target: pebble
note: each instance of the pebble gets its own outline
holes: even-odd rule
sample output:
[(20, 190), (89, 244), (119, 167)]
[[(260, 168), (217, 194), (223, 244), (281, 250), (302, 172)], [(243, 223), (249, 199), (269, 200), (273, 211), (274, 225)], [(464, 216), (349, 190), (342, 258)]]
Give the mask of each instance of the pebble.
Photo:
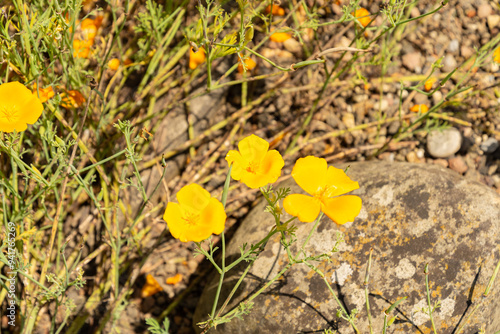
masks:
[(395, 158), (395, 154), (392, 152), (385, 152), (381, 154), (377, 157), (381, 160), (390, 162), (394, 162)]
[(355, 126), (355, 122), (354, 115), (350, 113), (344, 113), (342, 116), (342, 121), (346, 127), (347, 129), (352, 128)]
[(492, 11), (492, 7), (487, 3), (482, 3), (478, 8), (477, 15), (481, 18), (485, 18), (491, 15)]
[(474, 54), (474, 50), (471, 48), (467, 46), (462, 46), (460, 49), (460, 53), (462, 57), (467, 58), (471, 57)]
[(496, 27), (497, 27), (500, 22), (500, 15), (489, 15), (487, 19), (487, 23), (490, 30), (491, 30)]
[(455, 128), (450, 128), (442, 130), (435, 130), (431, 131), (427, 137), (427, 150), (430, 155), (436, 158), (445, 158), (449, 157), (458, 152), (461, 146), (462, 138), (460, 132)]
[(406, 155), (406, 160), (411, 163), (419, 163), (420, 161), (420, 160), (417, 155), (416, 152), (412, 151)]
[(443, 96), (441, 92), (440, 91), (436, 91), (432, 96), (432, 101), (433, 99), (434, 104), (438, 104), (443, 98)]
[(448, 48), (449, 51), (455, 53), (453, 52), (457, 52), (459, 49), (459, 41), (456, 39), (452, 39), (454, 40), (451, 40), (449, 45)]
[(449, 167), (448, 166), (448, 161), (445, 159), (437, 159), (433, 161), (434, 163), (434, 164), (442, 166), (445, 168)]
[(448, 160), (449, 166), (449, 168), (459, 173), (459, 174), (463, 174), (468, 170), (468, 166), (467, 165), (462, 157), (456, 157)]
[(443, 61), (443, 70), (446, 72), (450, 72), (456, 68), (458, 64), (454, 57), (450, 54), (446, 55)]
[(480, 146), (481, 150), (487, 154), (490, 154), (497, 150), (498, 146), (499, 148), (499, 143), (497, 139), (490, 137), (492, 138), (488, 138), (486, 141), (482, 142)]
[(403, 65), (409, 69), (410, 71), (414, 71), (416, 73), (421, 73), (422, 67), (422, 61), (421, 56), (419, 52), (413, 52), (411, 53), (405, 54), (402, 58)]

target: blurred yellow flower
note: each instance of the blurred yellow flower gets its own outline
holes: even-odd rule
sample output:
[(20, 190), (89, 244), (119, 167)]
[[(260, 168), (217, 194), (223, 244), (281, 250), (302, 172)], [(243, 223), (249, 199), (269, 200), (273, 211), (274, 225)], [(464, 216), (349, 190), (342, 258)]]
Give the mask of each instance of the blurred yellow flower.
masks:
[(144, 298), (151, 296), (161, 291), (163, 291), (163, 289), (160, 285), (152, 275), (148, 274), (146, 277), (146, 282), (143, 287), (141, 291), (141, 297)]
[(350, 14), (354, 16), (354, 17), (359, 18), (358, 21), (363, 27), (365, 27), (369, 25), (371, 21), (371, 18), (369, 17), (370, 13), (366, 9), (361, 7), (357, 10), (354, 12)]
[(74, 51), (73, 52), (73, 56), (76, 58), (88, 58), (89, 54), (90, 54), (90, 50), (93, 44), (93, 39), (92, 41), (88, 40), (84, 40), (74, 39), (73, 42), (73, 47)]
[(219, 234), (224, 231), (226, 216), (222, 203), (216, 199), (210, 196), (210, 193), (197, 184), (190, 184), (180, 189), (176, 196), (178, 203), (168, 202), (163, 218), (166, 222), (173, 237), (178, 239), (183, 242), (193, 241), (198, 242), (205, 240), (212, 234)]
[(182, 274), (178, 273), (175, 276), (169, 277), (166, 279), (166, 283), (170, 285), (175, 285), (182, 281)]
[(270, 36), (270, 40), (278, 43), (282, 43), (291, 38), (291, 35), (287, 33), (281, 32), (278, 32), (274, 33)]
[(34, 124), (42, 114), (43, 108), (42, 104), (36, 95), (33, 95), (31, 91), (19, 82), (9, 82), (0, 85), (0, 131), (7, 132), (9, 133), (15, 131), (19, 132), (27, 129), (27, 124)]
[[(276, 16), (284, 16), (285, 14), (285, 12), (283, 8), (275, 4), (274, 4), (272, 8), (272, 14)], [(271, 5), (268, 5), (265, 10), (265, 11), (268, 15), (271, 11)]]
[(412, 106), (410, 109), (410, 111), (415, 112), (427, 113), (429, 109), (427, 105), (423, 104), (419, 104)]
[(500, 47), (496, 49), (493, 54), (493, 58), (494, 62), (499, 63), (500, 65)]
[(424, 84), (424, 88), (426, 92), (427, 90), (427, 92), (431, 90), (434, 84), (437, 80), (437, 78), (433, 77), (429, 78)]
[(238, 144), (239, 152), (231, 149), (227, 154), (225, 159), (229, 164), (233, 164), (231, 175), (232, 178), (245, 184), (251, 188), (257, 188), (262, 187), (270, 183), (275, 183), (281, 174), (281, 170), (284, 166), (284, 160), (278, 151), (274, 150), (268, 151), (269, 145), (267, 141), (255, 135), (251, 135), (241, 140)]
[(112, 58), (114, 59), (109, 60), (108, 64), (108, 68), (109, 68), (114, 71), (118, 70), (118, 69), (120, 65), (120, 60), (116, 58)]
[(361, 197), (350, 195), (335, 197), (342, 195), (359, 188), (358, 182), (352, 181), (343, 171), (332, 166), (328, 167), (325, 159), (319, 158), (312, 156), (298, 159), (292, 171), (292, 176), (298, 185), (307, 193), (312, 196), (300, 194), (292, 194), (286, 197), (283, 202), (283, 206), (286, 212), (293, 216), (296, 216), (302, 222), (313, 222), (321, 211), (325, 213), (328, 217), (338, 224), (343, 224), (354, 221), (355, 217), (359, 214), (362, 204)]
[(85, 101), (85, 99), (81, 93), (75, 90), (69, 90), (71, 91), (63, 92), (61, 95), (61, 106), (67, 109), (76, 108), (80, 107)]
[(55, 92), (53, 90), (52, 86), (50, 86), (47, 88), (38, 88), (38, 90), (37, 91), (37, 87), (36, 82), (33, 87), (33, 92), (32, 90), (34, 96), (38, 97), (38, 91), (39, 93), (40, 97), (39, 98), (42, 103), (46, 102), (46, 101), (55, 96)]
[(189, 67), (191, 69), (195, 69), (206, 60), (206, 56), (205, 51), (203, 47), (200, 47), (197, 52), (194, 52), (192, 48), (190, 48), (190, 52)]
[[(252, 58), (248, 57), (244, 59), (244, 63), (247, 71), (250, 71), (256, 67), (256, 63)], [(239, 73), (243, 73), (244, 72), (244, 68), (242, 63), (240, 59), (239, 58), (238, 65), (238, 71)]]

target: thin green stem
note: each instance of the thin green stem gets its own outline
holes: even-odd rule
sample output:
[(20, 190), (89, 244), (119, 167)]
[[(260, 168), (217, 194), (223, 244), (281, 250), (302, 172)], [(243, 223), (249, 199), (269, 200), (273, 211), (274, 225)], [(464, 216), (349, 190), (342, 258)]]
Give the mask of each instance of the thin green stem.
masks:
[(428, 309), (428, 313), (431, 321), (432, 327), (434, 334), (437, 334), (437, 332), (434, 321), (433, 316), (433, 308), (431, 304), (430, 294), (429, 281), (428, 277), (429, 275), (428, 264), (426, 264), (425, 267), (424, 271), (425, 275), (425, 280), (427, 296)]

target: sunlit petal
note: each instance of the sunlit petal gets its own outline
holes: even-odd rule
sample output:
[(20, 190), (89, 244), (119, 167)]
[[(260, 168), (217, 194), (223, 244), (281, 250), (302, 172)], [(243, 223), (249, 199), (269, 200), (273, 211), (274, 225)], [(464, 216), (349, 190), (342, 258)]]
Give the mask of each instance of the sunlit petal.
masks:
[(313, 195), (322, 188), (326, 185), (327, 163), (325, 159), (319, 158), (312, 156), (307, 156), (307, 157), (298, 159), (292, 171), (292, 175), (297, 184), (305, 191), (310, 194)]
[(326, 181), (329, 190), (327, 196), (328, 197), (332, 197), (344, 194), (359, 188), (358, 182), (353, 181), (347, 176), (343, 170), (332, 166), (328, 167)]
[(356, 217), (359, 213), (361, 209), (362, 205), (362, 201), (360, 197), (351, 195), (341, 196), (342, 197), (331, 198), (324, 201), (321, 206), (321, 210), (331, 219), (336, 223), (340, 225), (344, 224), (348, 222), (353, 222)]
[(32, 124), (36, 122), (41, 115), (43, 110), (43, 106), (39, 99), (27, 88), (19, 82), (8, 82), (0, 85), (0, 131), (7, 132), (11, 132), (15, 130), (19, 132), (26, 130), (28, 124)]
[(203, 239), (202, 240), (206, 239), (211, 234), (220, 234), (224, 230), (226, 218), (226, 214), (223, 206), (221, 202), (214, 198), (211, 198), (209, 203), (201, 213), (200, 221), (200, 225), (205, 225), (210, 227), (210, 234)]
[(185, 226), (185, 222), (182, 218), (182, 212), (179, 204), (177, 203), (169, 202), (165, 212), (163, 218), (167, 223), (169, 230), (173, 237), (182, 241), (186, 243), (185, 237), (181, 238)]
[(283, 206), (286, 212), (291, 215), (297, 217), (302, 222), (313, 222), (317, 217), (320, 211), (320, 202), (316, 198), (309, 196), (301, 194), (293, 194), (286, 197), (283, 202)]
[(192, 183), (184, 187), (178, 192), (176, 196), (178, 201), (181, 206), (189, 209), (193, 213), (199, 213), (208, 205), (210, 198), (210, 193), (197, 184)]
[(267, 183), (274, 183), (281, 175), (281, 171), (284, 166), (284, 161), (280, 153), (275, 150), (271, 150), (266, 153), (263, 159), (260, 164), (258, 172), (263, 175), (266, 175), (267, 179)]
[(267, 141), (257, 136), (252, 134), (239, 142), (238, 146), (240, 154), (249, 162), (256, 161), (260, 162), (264, 157), (269, 147), (269, 145)]
[(225, 159), (230, 165), (232, 163), (233, 165), (231, 173), (231, 177), (235, 180), (240, 180), (241, 178), (242, 173), (244, 169), (248, 163), (241, 155), (240, 152), (234, 150), (230, 150), (227, 154), (225, 158)]

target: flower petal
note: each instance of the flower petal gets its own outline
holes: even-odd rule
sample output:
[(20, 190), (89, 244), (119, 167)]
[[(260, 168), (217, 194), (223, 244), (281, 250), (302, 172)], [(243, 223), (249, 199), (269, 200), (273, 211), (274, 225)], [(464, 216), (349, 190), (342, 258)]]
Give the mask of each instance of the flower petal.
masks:
[(267, 175), (263, 175), (259, 173), (258, 174), (245, 171), (243, 171), (241, 175), (241, 179), (240, 181), (250, 188), (255, 189), (262, 187), (263, 187), (269, 183)]
[(180, 205), (177, 203), (169, 202), (163, 217), (167, 224), (170, 232), (174, 238), (178, 239), (183, 242), (188, 242), (184, 234), (186, 222), (182, 217), (182, 211)]
[(188, 210), (192, 213), (199, 214), (209, 203), (211, 197), (209, 192), (204, 189), (199, 185), (194, 183), (183, 187), (179, 191), (176, 196), (178, 201), (182, 208)]
[(0, 85), (0, 131), (8, 132), (17, 131), (22, 131), (26, 130), (27, 124), (32, 124), (36, 122), (40, 116), (43, 110), (43, 105), (37, 97), (33, 95), (31, 91), (19, 82), (11, 82)]
[(336, 223), (340, 225), (344, 224), (348, 222), (353, 222), (356, 217), (359, 213), (361, 209), (362, 205), (362, 201), (360, 197), (351, 195), (341, 196), (342, 197), (331, 198), (324, 201), (321, 206), (322, 211), (331, 219)]
[(259, 166), (257, 173), (260, 174), (265, 175), (267, 179), (267, 183), (274, 183), (281, 175), (281, 171), (284, 166), (284, 161), (280, 153), (276, 150), (271, 150), (266, 153), (264, 157)]
[[(222, 203), (215, 198), (211, 198), (209, 203), (201, 213), (200, 221), (201, 225), (206, 226), (210, 229), (210, 234), (219, 234), (223, 232), (225, 226), (226, 216)], [(206, 236), (202, 241), (207, 238)]]
[(320, 190), (326, 185), (327, 163), (325, 159), (319, 158), (312, 156), (307, 156), (307, 157), (298, 159), (292, 171), (292, 175), (297, 184), (305, 191), (311, 195), (313, 195)]
[(241, 140), (238, 144), (239, 152), (244, 159), (250, 162), (259, 162), (263, 159), (265, 155), (268, 150), (269, 146), (268, 142), (261, 138), (253, 134)]
[(225, 159), (228, 163), (229, 164), (233, 163), (233, 166), (231, 172), (231, 177), (235, 180), (240, 180), (245, 167), (248, 163), (241, 155), (238, 151), (232, 150), (230, 150), (227, 154), (225, 158)]
[(326, 182), (329, 187), (330, 191), (328, 192), (327, 197), (333, 197), (344, 194), (359, 188), (358, 182), (352, 180), (347, 176), (343, 170), (330, 166), (327, 171)]
[(301, 194), (293, 194), (286, 197), (283, 202), (283, 206), (286, 212), (291, 215), (297, 217), (302, 222), (313, 222), (317, 217), (320, 211), (320, 202), (316, 198), (309, 196)]

